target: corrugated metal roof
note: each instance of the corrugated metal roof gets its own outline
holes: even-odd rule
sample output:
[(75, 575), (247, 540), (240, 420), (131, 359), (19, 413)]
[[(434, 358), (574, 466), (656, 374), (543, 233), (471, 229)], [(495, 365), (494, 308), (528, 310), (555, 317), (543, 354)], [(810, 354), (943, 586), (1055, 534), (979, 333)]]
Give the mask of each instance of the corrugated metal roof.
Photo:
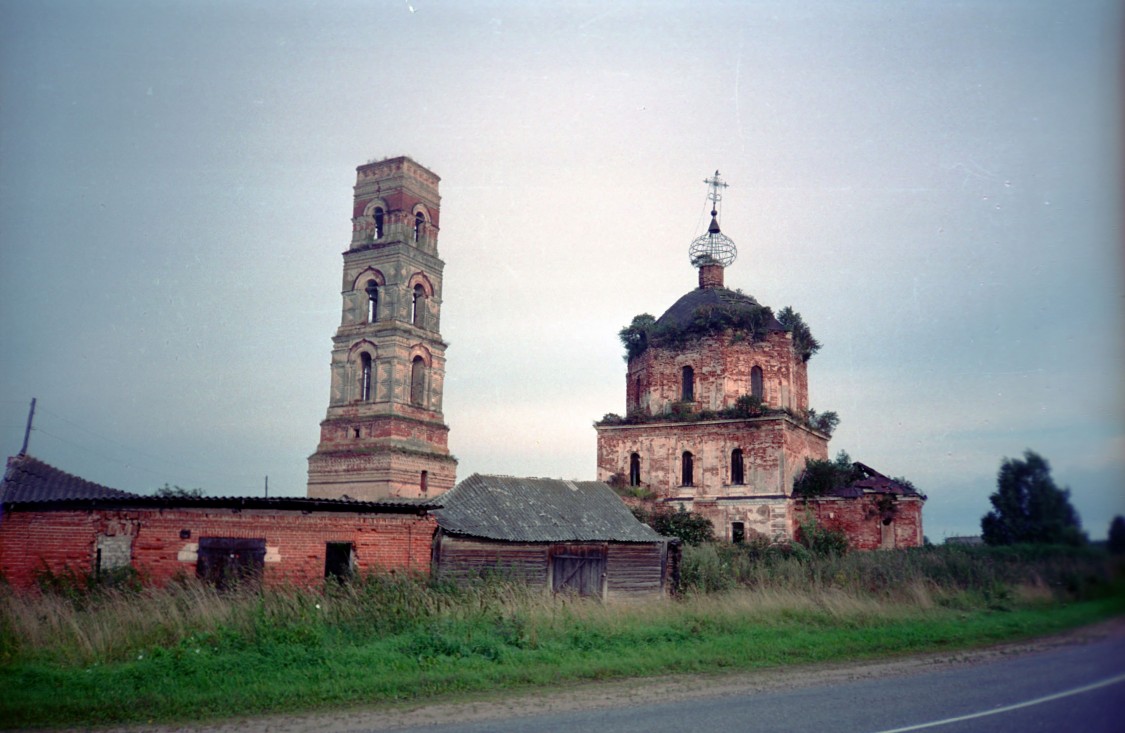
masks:
[(135, 498), (139, 495), (103, 486), (57, 469), (29, 455), (24, 454), (9, 458), (0, 491), (0, 503), (25, 503), (68, 500)]
[(631, 542), (656, 542), (664, 539), (652, 529), (637, 520), (617, 495), (604, 482), (576, 481), (474, 474), (442, 496), (444, 507), (433, 513), (440, 526), (448, 532), (488, 539), (530, 542), (606, 541)]
[(143, 495), (109, 488), (72, 475), (28, 455), (9, 457), (3, 481), (0, 485), (0, 505), (39, 504), (57, 507), (62, 505), (89, 504), (138, 507), (231, 508), (256, 508), (261, 509), (354, 512), (384, 512), (407, 511), (420, 513), (441, 507), (441, 499), (392, 498), (370, 501), (360, 501), (348, 499), (315, 499), (304, 497), (222, 497), (208, 496), (196, 497)]

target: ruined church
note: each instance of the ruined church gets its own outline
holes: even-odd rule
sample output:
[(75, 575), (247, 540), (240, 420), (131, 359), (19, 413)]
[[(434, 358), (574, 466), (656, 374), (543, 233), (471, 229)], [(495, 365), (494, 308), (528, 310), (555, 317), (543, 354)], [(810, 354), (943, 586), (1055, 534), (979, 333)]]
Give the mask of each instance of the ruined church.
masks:
[(787, 307), (778, 316), (747, 294), (725, 287), (725, 270), (738, 256), (734, 242), (721, 231), (718, 208), (725, 185), (717, 172), (707, 182), (712, 205), (710, 226), (689, 245), (690, 264), (698, 270), (698, 286), (679, 298), (657, 319), (643, 313), (621, 332), (628, 362), (625, 388), (626, 416), (610, 414), (597, 423), (597, 479), (631, 490), (632, 495), (682, 507), (709, 517), (720, 537), (739, 543), (756, 534), (770, 540), (795, 537), (803, 521), (846, 532), (851, 546), (867, 549), (922, 545), (921, 505), (925, 498), (904, 482), (892, 480), (863, 464), (852, 464), (848, 482), (810, 496), (796, 496), (793, 485), (810, 461), (828, 461), (828, 442), (834, 421), (809, 409), (807, 361), (819, 347), (799, 315)]
[[(659, 319), (641, 315), (622, 332), (628, 354), (624, 417), (610, 414), (597, 423), (597, 479), (637, 496), (695, 511), (711, 519), (720, 536), (737, 543), (757, 534), (773, 539), (794, 537), (807, 519), (846, 532), (853, 547), (865, 548), (921, 545), (921, 493), (862, 464), (854, 464), (848, 482), (812, 496), (795, 496), (794, 483), (810, 461), (826, 461), (832, 424), (809, 409), (807, 362), (818, 346), (799, 316), (788, 308), (776, 314), (747, 294), (725, 287), (725, 269), (734, 262), (738, 248), (720, 229), (718, 208), (726, 185), (717, 174), (706, 181), (713, 210), (709, 228), (688, 247), (691, 265), (698, 270), (698, 286), (679, 298)], [(333, 339), (329, 404), (316, 451), (309, 459), (308, 497), (361, 500), (433, 498), (454, 488), (457, 461), (450, 455), (442, 408), (445, 344), (439, 332), (443, 265), (437, 250), (440, 206), (438, 176), (409, 158), (399, 157), (358, 166), (354, 190), (351, 243), (343, 255), (341, 323)]]
[(608, 415), (597, 424), (597, 482), (473, 475), (458, 483), (442, 409), (446, 343), (439, 332), (444, 264), (437, 252), (440, 203), (437, 175), (405, 156), (358, 166), (352, 211), (353, 233), (343, 257), (341, 321), (332, 340), (330, 395), (316, 450), (308, 459), (307, 497), (141, 495), (89, 482), (21, 452), (9, 459), (0, 484), (0, 574), (15, 588), (33, 588), (42, 573), (84, 573), (95, 579), (131, 570), (157, 585), (189, 573), (220, 586), (228, 579), (274, 585), (307, 585), (364, 572), (406, 570), (469, 578), (502, 566), (535, 588), (607, 598), (663, 596), (678, 583), (679, 543), (636, 521), (619, 496), (695, 511), (711, 519), (720, 537), (739, 543), (759, 534), (769, 540), (793, 538), (812, 522), (845, 533), (850, 546), (861, 550), (921, 545), (924, 495), (859, 463), (849, 464), (846, 479), (811, 493), (794, 489), (808, 462), (826, 460), (832, 422), (809, 411), (807, 362), (817, 346), (801, 319), (788, 308), (777, 314), (723, 281), (737, 249), (719, 227), (720, 178), (708, 180), (714, 208), (710, 226), (688, 249), (699, 283), (658, 318), (639, 316), (622, 333), (628, 356), (624, 416)]

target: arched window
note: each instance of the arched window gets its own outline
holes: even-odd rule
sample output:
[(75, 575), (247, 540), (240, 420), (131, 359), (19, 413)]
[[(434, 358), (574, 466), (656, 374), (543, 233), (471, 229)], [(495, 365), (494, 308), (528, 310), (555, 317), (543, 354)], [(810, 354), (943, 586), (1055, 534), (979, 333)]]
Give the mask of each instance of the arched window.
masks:
[(412, 308), (411, 321), (415, 326), (422, 327), (424, 318), (426, 291), (420, 283), (414, 286), (412, 298)]
[(682, 479), (681, 484), (684, 486), (694, 486), (694, 475), (693, 456), (691, 452), (685, 451), (682, 455)]
[(682, 382), (681, 401), (686, 402), (694, 401), (694, 372), (692, 366), (685, 366), (682, 370)]
[(362, 353), (360, 359), (361, 368), (360, 387), (360, 397), (362, 401), (369, 401), (371, 398), (372, 376), (372, 362), (370, 354)]
[(751, 371), (751, 392), (752, 396), (759, 400), (763, 400), (763, 374), (762, 369), (758, 366), (754, 366)]
[(384, 210), (380, 207), (376, 207), (373, 211), (373, 216), (375, 228), (375, 239), (381, 239), (384, 233)]
[(373, 323), (378, 320), (378, 313), (379, 287), (377, 282), (372, 279), (366, 283), (365, 291), (368, 297), (367, 310), (367, 323)]
[(411, 366), (410, 401), (412, 404), (420, 406), (423, 405), (425, 369), (425, 363), (421, 356), (416, 356), (413, 360)]
[(425, 219), (422, 213), (419, 212), (415, 214), (414, 229), (414, 241), (416, 242), (420, 241), (423, 229), (425, 223)]
[(420, 474), (420, 490), (423, 494), (427, 493), (428, 489), (428, 471), (422, 470)]
[(641, 484), (640, 471), (640, 457), (638, 453), (635, 452), (630, 455), (629, 478), (629, 486), (638, 486)]
[(740, 485), (744, 484), (744, 470), (743, 451), (739, 448), (735, 448), (731, 454), (731, 475), (730, 482), (734, 485)]

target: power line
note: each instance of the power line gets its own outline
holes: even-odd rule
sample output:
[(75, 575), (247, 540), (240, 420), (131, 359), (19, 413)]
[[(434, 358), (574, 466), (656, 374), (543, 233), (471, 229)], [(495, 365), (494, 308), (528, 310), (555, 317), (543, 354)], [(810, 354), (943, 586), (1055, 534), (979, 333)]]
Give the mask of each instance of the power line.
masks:
[[(90, 429), (72, 420), (40, 406), (39, 411), (88, 435), (124, 450), (130, 457), (135, 456), (148, 459), (164, 465), (176, 467), (190, 472), (195, 476), (203, 475), (211, 480), (234, 486), (251, 484), (251, 478), (247, 475), (239, 476), (235, 474), (220, 473), (147, 453)], [(133, 470), (137, 470), (159, 477), (168, 477), (168, 469), (159, 470), (155, 467), (131, 458), (127, 460), (115, 455), (109, 454), (88, 445), (43, 429), (40, 425), (34, 425), (32, 430), (84, 451), (99, 458)], [(256, 475), (253, 481), (255, 485), (257, 480)], [(256, 487), (249, 492), (256, 491)]]

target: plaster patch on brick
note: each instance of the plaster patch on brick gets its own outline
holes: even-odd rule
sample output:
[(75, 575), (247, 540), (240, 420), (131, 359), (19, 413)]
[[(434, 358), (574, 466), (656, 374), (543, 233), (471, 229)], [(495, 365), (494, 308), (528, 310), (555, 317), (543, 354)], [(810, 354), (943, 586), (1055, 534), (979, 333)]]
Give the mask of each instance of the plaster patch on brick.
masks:
[(198, 543), (186, 543), (179, 551), (177, 555), (177, 559), (179, 562), (195, 564), (198, 559)]
[(269, 563), (281, 563), (281, 555), (278, 546), (267, 546), (264, 562)]

